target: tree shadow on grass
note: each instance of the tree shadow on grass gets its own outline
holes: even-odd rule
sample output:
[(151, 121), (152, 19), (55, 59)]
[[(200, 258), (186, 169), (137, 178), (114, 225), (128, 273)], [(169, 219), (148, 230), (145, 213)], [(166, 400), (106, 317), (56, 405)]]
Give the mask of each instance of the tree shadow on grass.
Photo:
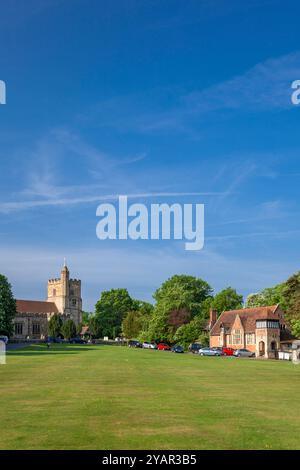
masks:
[(49, 348), (45, 345), (38, 345), (34, 346), (28, 346), (21, 349), (9, 350), (7, 353), (8, 356), (31, 356), (46, 355), (77, 354), (84, 351), (91, 351), (92, 348), (84, 346), (71, 346), (69, 347), (64, 345), (60, 346), (56, 345)]

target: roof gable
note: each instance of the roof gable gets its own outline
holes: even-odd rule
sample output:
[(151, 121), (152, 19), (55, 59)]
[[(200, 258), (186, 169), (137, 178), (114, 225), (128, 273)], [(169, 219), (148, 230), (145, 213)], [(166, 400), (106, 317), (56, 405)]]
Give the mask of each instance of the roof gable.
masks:
[(53, 302), (42, 301), (26, 300), (16, 300), (16, 305), (18, 314), (19, 313), (53, 313), (58, 313), (58, 310), (55, 303)]
[(278, 319), (282, 318), (282, 312), (279, 305), (260, 307), (240, 309), (236, 310), (224, 311), (220, 316), (210, 332), (211, 335), (220, 335), (220, 329), (222, 324), (226, 330), (231, 330), (235, 322), (237, 316), (239, 317), (240, 321), (245, 333), (255, 332), (256, 326), (256, 320), (261, 319)]

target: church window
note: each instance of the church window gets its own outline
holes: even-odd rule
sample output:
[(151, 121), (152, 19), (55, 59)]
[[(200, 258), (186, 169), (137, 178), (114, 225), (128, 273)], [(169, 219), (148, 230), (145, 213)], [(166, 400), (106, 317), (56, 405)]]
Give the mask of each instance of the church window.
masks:
[(77, 304), (76, 300), (77, 299), (72, 299), (72, 306), (76, 306), (76, 302)]
[(22, 335), (23, 333), (23, 323), (15, 323), (15, 334), (18, 335)]
[(52, 292), (54, 298), (56, 295), (56, 289), (53, 289), (53, 294)]
[(40, 334), (40, 324), (38, 323), (33, 323), (32, 327), (32, 331), (33, 335), (37, 335)]

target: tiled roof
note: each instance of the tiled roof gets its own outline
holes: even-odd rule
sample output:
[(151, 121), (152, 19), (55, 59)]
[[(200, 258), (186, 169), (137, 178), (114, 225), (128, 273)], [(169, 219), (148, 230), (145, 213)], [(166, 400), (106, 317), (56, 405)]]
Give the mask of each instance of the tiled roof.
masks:
[(16, 300), (17, 312), (20, 313), (58, 313), (58, 310), (55, 303), (53, 302), (42, 301), (24, 300)]
[(210, 335), (220, 335), (220, 328), (222, 324), (226, 330), (230, 330), (232, 327), (237, 315), (239, 316), (246, 334), (249, 333), (255, 332), (256, 326), (256, 320), (271, 319), (277, 320), (281, 318), (278, 312), (277, 314), (278, 305), (274, 305), (272, 306), (249, 308), (228, 311), (224, 311), (220, 316), (215, 324), (210, 331)]

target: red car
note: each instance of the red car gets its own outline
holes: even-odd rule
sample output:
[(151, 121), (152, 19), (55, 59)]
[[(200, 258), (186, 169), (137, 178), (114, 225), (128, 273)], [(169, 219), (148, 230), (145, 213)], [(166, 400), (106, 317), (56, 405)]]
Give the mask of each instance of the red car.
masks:
[(232, 348), (227, 347), (223, 347), (222, 350), (224, 355), (227, 356), (233, 356), (235, 350)]
[(170, 351), (171, 349), (171, 347), (165, 343), (160, 343), (157, 345), (157, 349), (160, 350), (166, 350)]

